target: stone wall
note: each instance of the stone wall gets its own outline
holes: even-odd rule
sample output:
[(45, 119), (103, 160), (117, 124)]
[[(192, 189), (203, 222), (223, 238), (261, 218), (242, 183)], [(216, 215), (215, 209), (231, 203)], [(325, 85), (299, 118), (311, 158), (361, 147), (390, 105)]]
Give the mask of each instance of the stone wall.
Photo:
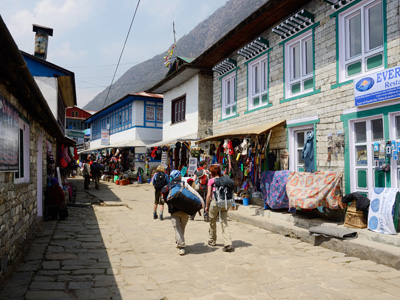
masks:
[(30, 115), (21, 106), (18, 100), (11, 95), (0, 85), (0, 92), (21, 114), (25, 119), (29, 121), (30, 139), (29, 148), (29, 169), (30, 179), (28, 183), (14, 184), (14, 172), (0, 172), (0, 282), (11, 269), (15, 263), (28, 247), (30, 240), (41, 224), (42, 218), (38, 217), (37, 206), (37, 143), (39, 134), (43, 134), (43, 155), (42, 159), (43, 173), (43, 195), (45, 190), (47, 164), (46, 157), (46, 145), (45, 140), (53, 141), (53, 149), (56, 149), (54, 139), (47, 134), (45, 129)]
[[(315, 89), (321, 91), (309, 96), (284, 102), (284, 72), (283, 57), (284, 45), (279, 45), (282, 41), (278, 35), (272, 33), (272, 28), (266, 28), (260, 36), (268, 40), (270, 49), (269, 55), (269, 100), (272, 106), (246, 113), (247, 107), (247, 66), (243, 57), (236, 54), (240, 48), (236, 49), (229, 57), (237, 60), (237, 108), (238, 116), (233, 118), (221, 121), (221, 78), (218, 73), (214, 73), (213, 89), (214, 93), (213, 102), (213, 133), (217, 134), (225, 132), (235, 128), (281, 120), (295, 120), (309, 117), (318, 116), (319, 121), (316, 125), (317, 155), (317, 164), (318, 170), (333, 170), (339, 172), (344, 172), (344, 159), (343, 152), (337, 157), (332, 156), (331, 164), (327, 163), (328, 151), (328, 134), (344, 130), (340, 117), (344, 110), (354, 107), (353, 83), (334, 88), (331, 86), (337, 84), (336, 41), (336, 19), (330, 17), (334, 11), (331, 6), (321, 0), (315, 0), (304, 6), (304, 9), (314, 14), (315, 23), (319, 22), (314, 31), (315, 67)], [(387, 13), (387, 44), (388, 68), (397, 65), (400, 59), (399, 38), (399, 10), (398, 1), (388, 0), (386, 9)], [(275, 149), (287, 148), (287, 136), (278, 130), (274, 130), (271, 139), (270, 148)], [(280, 20), (274, 27), (284, 20)]]
[(213, 119), (210, 113), (210, 109), (213, 104), (213, 98), (212, 91), (213, 79), (211, 74), (203, 74), (201, 71), (198, 76), (199, 80), (199, 94), (198, 92), (199, 98), (198, 106), (199, 122), (199, 137), (202, 138), (212, 134)]

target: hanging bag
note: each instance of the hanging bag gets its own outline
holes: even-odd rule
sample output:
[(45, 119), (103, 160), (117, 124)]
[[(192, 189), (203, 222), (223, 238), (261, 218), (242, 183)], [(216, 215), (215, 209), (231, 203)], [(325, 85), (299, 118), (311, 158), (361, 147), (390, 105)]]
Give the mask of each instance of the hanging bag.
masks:
[(168, 204), (173, 206), (177, 209), (184, 212), (189, 215), (193, 215), (202, 209), (202, 204), (200, 200), (192, 193), (186, 188), (182, 182), (179, 183), (173, 182), (167, 185), (162, 191), (164, 198)]

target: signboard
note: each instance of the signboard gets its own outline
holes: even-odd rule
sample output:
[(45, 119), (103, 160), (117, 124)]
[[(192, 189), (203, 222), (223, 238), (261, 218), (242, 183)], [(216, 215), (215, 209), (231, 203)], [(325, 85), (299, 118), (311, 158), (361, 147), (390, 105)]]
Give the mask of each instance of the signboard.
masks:
[(168, 160), (167, 151), (162, 151), (161, 160), (161, 165), (165, 168), (166, 168), (168, 167), (167, 158)]
[(0, 93), (0, 171), (10, 172), (14, 171), (18, 171), (19, 143), (19, 119), (18, 112)]
[(76, 130), (69, 130), (71, 129), (67, 130), (66, 135), (71, 138), (81, 138), (83, 139), (85, 135), (84, 131)]
[(102, 129), (101, 132), (101, 145), (109, 145), (110, 143), (109, 130), (107, 129)]
[(190, 176), (193, 176), (197, 168), (197, 158), (189, 158), (189, 162), (188, 173)]
[(390, 69), (386, 69), (367, 76), (354, 80), (354, 84), (355, 106), (365, 105), (393, 99), (400, 98), (400, 67), (395, 67)]

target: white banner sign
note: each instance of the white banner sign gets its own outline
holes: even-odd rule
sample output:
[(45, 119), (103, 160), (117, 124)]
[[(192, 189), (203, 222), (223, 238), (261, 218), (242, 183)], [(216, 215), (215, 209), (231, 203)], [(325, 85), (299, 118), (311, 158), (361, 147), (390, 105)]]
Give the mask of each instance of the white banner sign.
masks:
[(190, 176), (193, 176), (197, 168), (197, 158), (189, 158), (189, 162), (188, 173)]
[(101, 132), (101, 145), (109, 145), (110, 143), (109, 130), (107, 129), (102, 129)]
[(354, 79), (354, 84), (355, 106), (359, 106), (394, 99), (400, 97), (400, 67), (395, 67), (390, 69), (386, 69), (363, 77), (359, 79)]

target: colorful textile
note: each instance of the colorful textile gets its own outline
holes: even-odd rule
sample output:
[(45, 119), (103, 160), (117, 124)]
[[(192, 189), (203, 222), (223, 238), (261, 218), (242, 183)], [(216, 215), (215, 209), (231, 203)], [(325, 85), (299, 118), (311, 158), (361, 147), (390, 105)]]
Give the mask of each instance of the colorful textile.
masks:
[(289, 208), (302, 209), (314, 209), (320, 206), (323, 206), (332, 209), (339, 209), (339, 203), (342, 199), (342, 195), (340, 187), (341, 181), (343, 175), (330, 172), (317, 172), (313, 173), (303, 172), (292, 172), (289, 177), (286, 186), (286, 190), (289, 200)]
[(272, 209), (281, 209), (289, 207), (289, 201), (288, 197), (286, 193), (286, 184), (288, 179), (291, 172), (289, 171), (264, 171), (261, 175), (261, 181), (260, 185), (264, 204), (269, 206)]
[[(368, 229), (379, 233), (386, 234), (397, 234), (396, 231), (393, 218), (393, 211), (396, 198), (398, 192), (398, 188), (374, 188), (369, 191), (369, 199), (371, 200), (369, 209), (368, 218)], [(398, 216), (398, 210), (396, 213)]]

